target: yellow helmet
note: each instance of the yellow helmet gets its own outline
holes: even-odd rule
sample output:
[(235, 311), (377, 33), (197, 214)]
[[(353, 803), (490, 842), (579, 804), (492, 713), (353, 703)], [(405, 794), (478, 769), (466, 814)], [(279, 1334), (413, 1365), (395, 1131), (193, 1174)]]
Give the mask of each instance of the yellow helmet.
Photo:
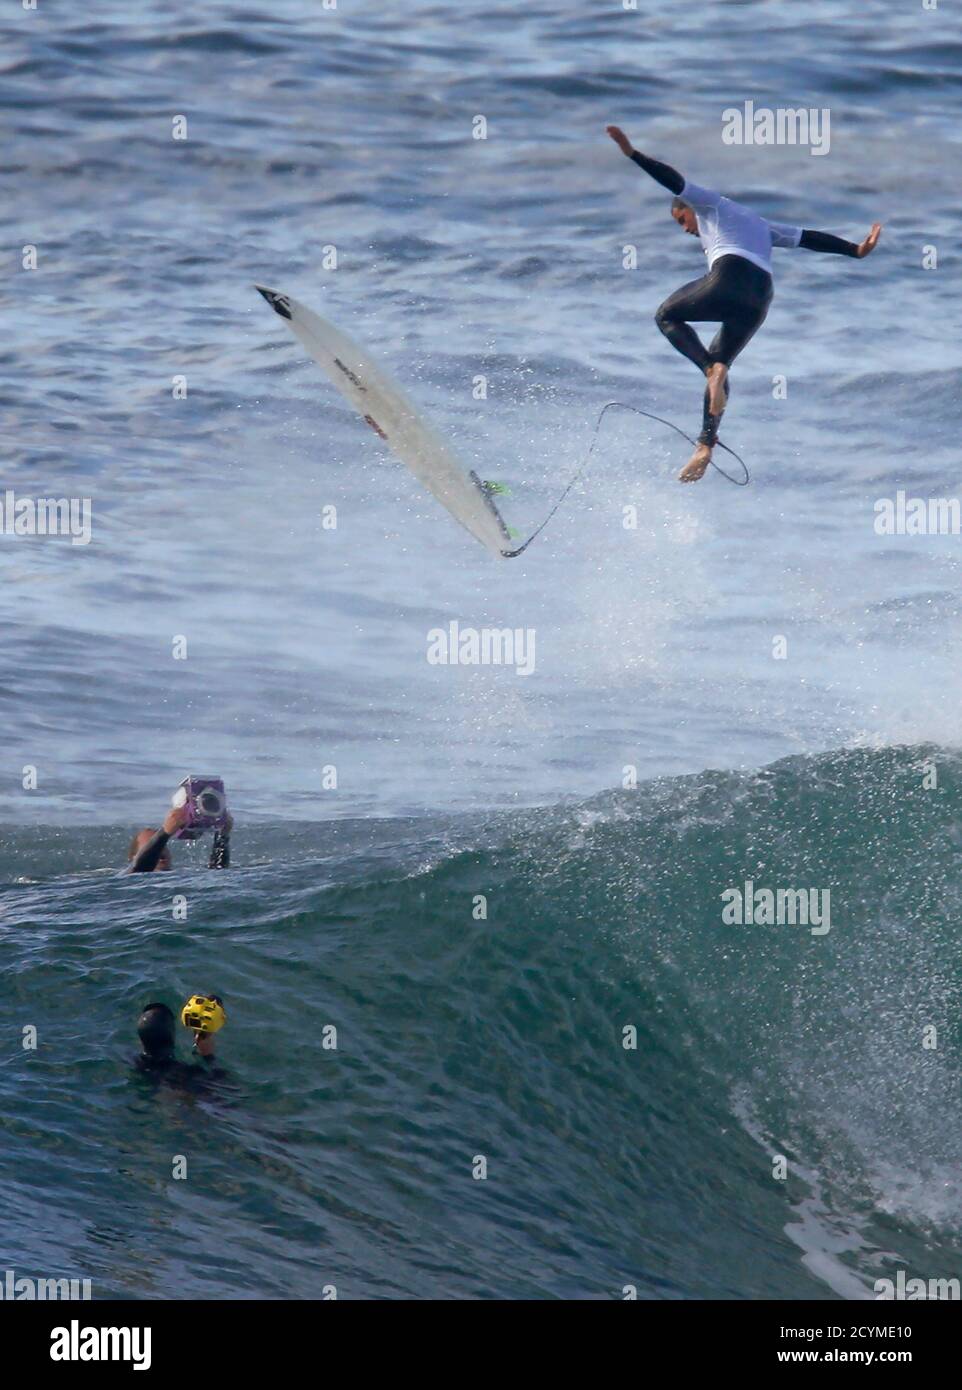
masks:
[(190, 997), (184, 1006), (181, 1015), (181, 1021), (185, 1027), (206, 1034), (213, 1034), (220, 1030), (226, 1022), (226, 1014), (220, 997), (196, 994)]

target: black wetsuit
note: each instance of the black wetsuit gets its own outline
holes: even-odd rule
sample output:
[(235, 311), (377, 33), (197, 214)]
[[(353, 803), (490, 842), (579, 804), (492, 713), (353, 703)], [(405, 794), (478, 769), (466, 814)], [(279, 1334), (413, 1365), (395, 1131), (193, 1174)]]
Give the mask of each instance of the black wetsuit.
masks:
[[(723, 362), (729, 367), (765, 320), (773, 295), (772, 273), (747, 252), (718, 255), (706, 275), (679, 288), (660, 305), (656, 313), (656, 324), (675, 348), (703, 371), (714, 362)], [(858, 257), (858, 246), (831, 234), (769, 223), (773, 244)], [(679, 197), (692, 190), (697, 219), (698, 196), (708, 192), (688, 183), (678, 171), (635, 150), (630, 158), (666, 189)], [(709, 412), (709, 391), (705, 390), (701, 442), (715, 445), (720, 417)], [(693, 322), (719, 322), (721, 326), (707, 349), (689, 324)], [(711, 193), (711, 198), (764, 225), (764, 221), (751, 211)], [(729, 388), (727, 378), (725, 388), (727, 398)]]
[[(154, 871), (169, 841), (171, 836), (161, 829), (156, 832), (137, 854), (129, 865), (129, 872), (134, 873)], [(230, 867), (230, 832), (226, 830), (219, 830), (214, 833), (208, 864), (208, 868), (217, 869)]]
[(197, 1063), (185, 1063), (171, 1054), (154, 1055), (142, 1053), (134, 1059), (134, 1070), (157, 1083), (162, 1083), (182, 1091), (202, 1094), (209, 1090), (211, 1083), (227, 1078), (228, 1072), (216, 1064), (216, 1058), (211, 1056), (199, 1059)]

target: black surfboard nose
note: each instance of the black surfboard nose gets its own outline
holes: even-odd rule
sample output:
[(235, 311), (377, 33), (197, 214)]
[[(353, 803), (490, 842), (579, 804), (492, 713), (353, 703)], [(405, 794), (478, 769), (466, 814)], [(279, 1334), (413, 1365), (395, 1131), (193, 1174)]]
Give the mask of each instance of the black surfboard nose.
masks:
[(257, 290), (278, 314), (288, 320), (292, 319), (289, 302), (285, 296), (259, 285), (254, 285)]

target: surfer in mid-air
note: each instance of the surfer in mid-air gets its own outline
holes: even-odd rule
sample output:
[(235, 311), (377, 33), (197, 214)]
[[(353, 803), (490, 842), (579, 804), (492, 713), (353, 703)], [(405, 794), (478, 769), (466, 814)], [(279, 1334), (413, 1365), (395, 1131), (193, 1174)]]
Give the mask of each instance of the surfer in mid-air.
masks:
[[(728, 369), (764, 321), (772, 300), (771, 247), (796, 247), (864, 259), (877, 246), (882, 224), (875, 223), (861, 244), (850, 243), (834, 235), (768, 221), (747, 207), (685, 179), (678, 171), (635, 150), (621, 128), (611, 125), (606, 131), (622, 151), (674, 196), (670, 215), (688, 233), (699, 237), (708, 260), (708, 274), (679, 288), (662, 303), (655, 314), (657, 326), (673, 346), (708, 377), (703, 410), (703, 425), (694, 454), (678, 477), (685, 483), (700, 480), (711, 462), (729, 392)], [(707, 349), (689, 325), (693, 322), (718, 322), (721, 326)]]

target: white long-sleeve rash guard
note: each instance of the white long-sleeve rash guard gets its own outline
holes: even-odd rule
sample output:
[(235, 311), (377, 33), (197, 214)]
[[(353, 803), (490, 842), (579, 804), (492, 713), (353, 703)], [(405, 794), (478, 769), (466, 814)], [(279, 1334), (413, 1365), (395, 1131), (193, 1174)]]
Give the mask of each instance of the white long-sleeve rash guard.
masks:
[(695, 211), (699, 237), (711, 268), (718, 259), (726, 255), (739, 255), (771, 274), (771, 251), (773, 246), (792, 248), (800, 246), (803, 228), (769, 221), (745, 206), (716, 192), (686, 180), (679, 196)]

